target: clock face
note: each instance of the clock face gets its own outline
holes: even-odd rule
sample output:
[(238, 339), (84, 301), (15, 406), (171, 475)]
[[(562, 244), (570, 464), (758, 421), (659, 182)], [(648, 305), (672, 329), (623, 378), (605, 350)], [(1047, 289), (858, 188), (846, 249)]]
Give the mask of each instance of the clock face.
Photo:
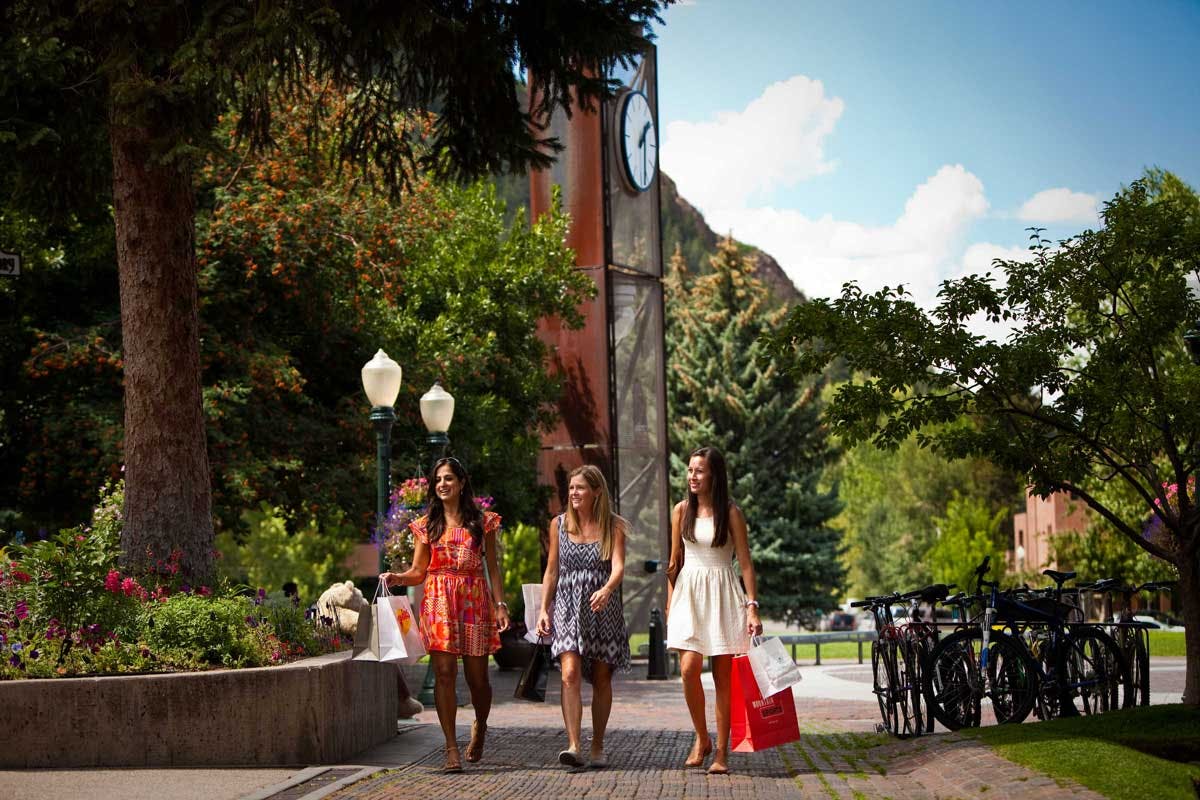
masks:
[(622, 105), (621, 118), (622, 153), (626, 177), (633, 188), (640, 192), (646, 191), (651, 185), (657, 168), (657, 138), (652, 111), (645, 95), (637, 91), (631, 91), (625, 97)]

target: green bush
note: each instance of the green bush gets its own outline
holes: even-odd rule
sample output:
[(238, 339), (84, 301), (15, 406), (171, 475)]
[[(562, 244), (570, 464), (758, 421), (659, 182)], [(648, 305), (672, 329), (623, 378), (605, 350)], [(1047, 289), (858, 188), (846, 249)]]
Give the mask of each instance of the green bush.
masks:
[(521, 586), (527, 583), (540, 583), (542, 579), (541, 549), (540, 532), (535, 526), (520, 523), (505, 529), (501, 535), (500, 562), (505, 598), (511, 608), (511, 617), (514, 622), (524, 622), (524, 604)]
[(123, 483), (105, 485), (101, 492), (99, 505), (95, 508), (91, 526), (66, 529), (47, 539), (10, 548), (7, 556), (19, 562), (21, 571), (31, 580), (6, 586), (5, 598), (14, 604), (21, 599), (29, 605), (29, 625), (44, 627), (54, 619), (67, 628), (98, 621), (89, 617), (93, 614), (119, 618), (122, 603), (106, 595), (105, 578), (116, 565), (120, 552), (121, 515), (124, 499)]
[(194, 594), (180, 594), (149, 606), (146, 611), (145, 640), (151, 650), (170, 663), (181, 666), (220, 665), (230, 667), (260, 666), (272, 659), (268, 644), (269, 630), (259, 629), (253, 601), (245, 597), (210, 598)]
[(217, 536), (216, 546), (221, 555), (218, 565), (219, 574), (229, 582), (272, 591), (280, 589), (286, 582), (296, 582), (301, 598), (312, 603), (332, 583), (345, 578), (344, 562), (354, 546), (355, 530), (339, 515), (337, 524), (323, 528), (318, 521), (311, 519), (289, 532), (289, 522), (293, 522), (284, 511), (264, 503), (256, 510), (243, 511), (241, 518), (248, 532), (240, 538), (227, 531)]

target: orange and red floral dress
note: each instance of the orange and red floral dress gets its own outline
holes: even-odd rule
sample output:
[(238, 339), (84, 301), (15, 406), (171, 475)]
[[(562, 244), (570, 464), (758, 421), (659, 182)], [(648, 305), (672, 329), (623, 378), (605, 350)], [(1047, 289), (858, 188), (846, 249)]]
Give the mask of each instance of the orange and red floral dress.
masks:
[[(424, 585), (420, 611), (420, 630), (426, 649), (470, 656), (487, 656), (500, 648), (500, 642), (489, 589), (483, 567), (482, 542), (475, 544), (467, 528), (447, 528), (437, 541), (429, 543), (427, 530), (428, 516), (422, 516), (410, 524), (410, 529), (417, 540), (430, 546), (431, 556)], [(499, 531), (501, 518), (496, 512), (484, 511), (483, 526), (485, 533)]]

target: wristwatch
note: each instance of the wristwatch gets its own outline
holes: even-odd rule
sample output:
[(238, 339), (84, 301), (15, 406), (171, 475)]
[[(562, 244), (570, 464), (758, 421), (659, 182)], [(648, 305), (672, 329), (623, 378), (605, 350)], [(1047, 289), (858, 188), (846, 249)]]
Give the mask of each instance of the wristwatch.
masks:
[(759, 606), (759, 602), (756, 600), (747, 600), (744, 604), (745, 608), (753, 607), (757, 609)]

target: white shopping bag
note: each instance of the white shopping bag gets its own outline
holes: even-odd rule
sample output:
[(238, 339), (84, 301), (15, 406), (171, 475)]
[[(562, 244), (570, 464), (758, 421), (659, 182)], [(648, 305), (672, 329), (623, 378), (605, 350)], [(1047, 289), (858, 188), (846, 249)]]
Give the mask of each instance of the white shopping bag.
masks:
[(524, 618), (526, 629), (524, 639), (534, 644), (539, 644), (539, 639), (536, 630), (542, 597), (542, 584), (522, 584), (522, 590), (524, 606)]
[(389, 595), (388, 600), (400, 632), (402, 642), (407, 654), (400, 662), (406, 664), (415, 664), (427, 653), (419, 630), (417, 617), (413, 612), (411, 603), (407, 595)]
[(748, 656), (750, 666), (762, 697), (766, 698), (792, 686), (801, 680), (800, 669), (792, 660), (781, 641), (776, 638), (766, 639), (754, 636)]
[(407, 655), (398, 622), (390, 602), (394, 598), (384, 590), (381, 582), (375, 596), (370, 619), (369, 642), (367, 647), (352, 658), (356, 660), (386, 662), (403, 661)]

